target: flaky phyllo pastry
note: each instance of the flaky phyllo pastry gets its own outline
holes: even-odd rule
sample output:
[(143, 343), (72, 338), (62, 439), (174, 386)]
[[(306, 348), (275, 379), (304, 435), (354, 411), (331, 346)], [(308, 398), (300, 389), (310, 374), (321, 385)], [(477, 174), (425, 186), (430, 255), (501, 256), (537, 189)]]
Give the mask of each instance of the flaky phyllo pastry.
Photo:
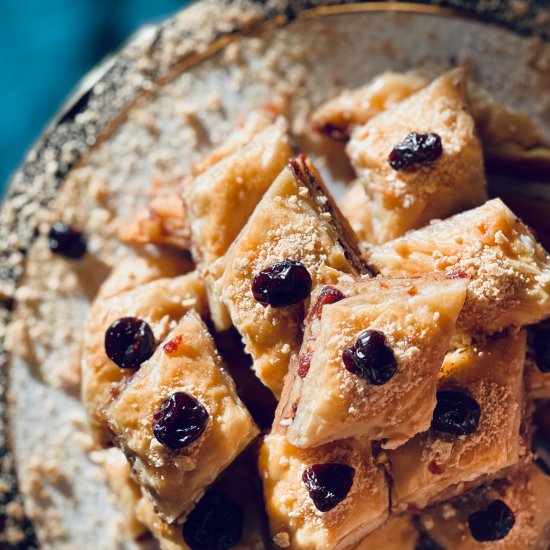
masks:
[[(298, 360), (296, 376), (301, 387), (299, 394), (291, 396), (294, 413), (287, 432), (289, 441), (296, 446), (305, 448), (344, 438), (365, 436), (372, 440), (383, 441), (383, 447), (394, 447), (429, 428), (435, 403), (436, 380), (466, 294), (465, 280), (427, 277), (411, 279), (396, 279), (374, 278), (343, 286), (341, 299), (336, 303), (322, 307), (317, 315), (312, 315)], [(357, 361), (355, 351), (365, 345), (378, 347), (387, 356), (388, 366), (386, 371), (373, 372)], [(281, 406), (288, 408), (288, 402), (281, 400)], [(338, 287), (328, 287), (335, 293)], [(292, 382), (290, 375), (287, 384)]]
[[(263, 287), (257, 273), (265, 269), (273, 271), (273, 265), (291, 274), (298, 284), (303, 270), (304, 299), (312, 288), (329, 280), (338, 272), (358, 275), (364, 271), (359, 249), (349, 227), (330, 197), (319, 175), (304, 157), (291, 160), (274, 182), (225, 256), (210, 268), (215, 281), (214, 288), (228, 308), (233, 323), (242, 335), (246, 351), (250, 353), (254, 361), (253, 367), (259, 377), (276, 395), (280, 394), (291, 356), (298, 351), (302, 332), (303, 302), (290, 297), (293, 303), (269, 303), (269, 296), (259, 301), (254, 294), (254, 286)], [(267, 282), (272, 272), (268, 271), (263, 276)]]
[[(486, 169), (499, 157), (520, 168), (534, 159), (543, 162), (549, 148), (542, 133), (527, 116), (501, 105), (457, 68), (432, 80), (413, 73), (385, 73), (356, 91), (344, 91), (310, 113), (310, 136), (346, 156), (356, 175), (338, 204), (311, 160), (291, 149), (303, 136), (290, 136), (291, 122), (267, 109), (250, 112), (231, 136), (185, 173), (155, 180), (146, 206), (120, 225), (120, 237), (138, 248), (105, 280), (90, 311), (82, 347), (82, 397), (96, 444), (102, 447), (108, 481), (125, 516), (129, 535), (141, 539), (150, 532), (162, 549), (412, 550), (416, 548), (545, 550), (550, 540), (550, 479), (548, 475), (550, 412), (538, 400), (550, 398), (550, 269), (550, 259), (531, 228), (514, 214), (514, 205), (487, 198)], [(81, 250), (80, 233), (58, 223), (50, 233), (51, 251), (75, 259)]]

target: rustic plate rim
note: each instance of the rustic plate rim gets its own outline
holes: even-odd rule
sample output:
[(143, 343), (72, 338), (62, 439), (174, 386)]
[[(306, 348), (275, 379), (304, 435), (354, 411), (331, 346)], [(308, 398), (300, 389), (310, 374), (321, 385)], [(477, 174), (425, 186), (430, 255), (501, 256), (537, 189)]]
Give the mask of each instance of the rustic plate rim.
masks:
[[(137, 100), (197, 63), (213, 55), (233, 41), (268, 24), (281, 26), (296, 18), (310, 19), (316, 17), (353, 12), (396, 12), (434, 15), (444, 17), (472, 19), (504, 27), (515, 33), (537, 35), (535, 31), (512, 25), (508, 21), (490, 14), (469, 11), (457, 1), (434, 4), (419, 2), (365, 2), (353, 0), (279, 0), (274, 7), (249, 0), (205, 0), (186, 8), (161, 23), (142, 27), (118, 50), (85, 75), (28, 153), (23, 163), (11, 179), (0, 211), (0, 330), (4, 337), (14, 309), (14, 294), (23, 273), (25, 255), (39, 234), (31, 218), (20, 215), (24, 206), (38, 201), (38, 209), (45, 209), (56, 196), (70, 171), (103, 139), (119, 124)], [(0, 478), (8, 483), (9, 489), (0, 494), (0, 533), (13, 518), (8, 517), (7, 508), (10, 503), (23, 504), (23, 495), (18, 491), (12, 442), (9, 430), (9, 372), (10, 358), (3, 338), (0, 342)], [(160, 54), (165, 46), (166, 35), (179, 36), (190, 44), (166, 63), (160, 63)], [(24, 536), (23, 540), (11, 548), (39, 548), (31, 522), (23, 517), (10, 526), (20, 529)], [(212, 9), (215, 15), (209, 28), (202, 29), (202, 38), (195, 42), (192, 13)], [(252, 18), (234, 21), (233, 27), (220, 30), (219, 25), (227, 11), (237, 7)], [(96, 124), (82, 124), (80, 115), (90, 109), (99, 110), (103, 116)], [(79, 145), (62, 159), (62, 147), (70, 139)], [(46, 156), (52, 151), (58, 167), (47, 173), (45, 163), (51, 160)], [(144, 47), (152, 65), (144, 70), (139, 68)], [(32, 184), (36, 175), (46, 176), (43, 186), (37, 189)], [(139, 85), (127, 86), (131, 75), (138, 76)], [(15, 247), (8, 236), (16, 234), (19, 241)], [(545, 40), (550, 38), (544, 32), (538, 36)], [(103, 90), (98, 93), (98, 83)]]

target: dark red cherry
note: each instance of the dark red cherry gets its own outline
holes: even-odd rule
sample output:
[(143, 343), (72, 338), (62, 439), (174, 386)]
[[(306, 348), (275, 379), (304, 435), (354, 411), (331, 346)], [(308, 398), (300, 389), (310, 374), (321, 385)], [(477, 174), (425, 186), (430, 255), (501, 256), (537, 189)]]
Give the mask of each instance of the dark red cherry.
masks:
[(533, 339), (533, 345), (535, 353), (536, 363), (539, 370), (544, 373), (550, 373), (550, 329), (545, 330), (536, 330)]
[(321, 290), (314, 304), (309, 311), (306, 322), (310, 322), (316, 318), (320, 318), (322, 314), (322, 310), (325, 305), (329, 305), (345, 299), (346, 297), (340, 290), (334, 287), (326, 285)]
[(348, 371), (359, 376), (374, 385), (382, 385), (388, 382), (396, 372), (397, 364), (393, 351), (386, 343), (386, 337), (382, 332), (375, 330), (367, 330), (360, 334), (353, 346), (346, 347), (343, 352), (343, 361), (345, 366)]
[(141, 364), (152, 356), (155, 348), (155, 339), (151, 327), (145, 321), (135, 317), (125, 317), (117, 320), (110, 325), (105, 334), (105, 349), (107, 356), (121, 368), (139, 368)]
[(434, 412), (431, 427), (436, 430), (455, 435), (466, 435), (474, 433), (478, 427), (481, 413), (479, 405), (475, 400), (464, 392), (459, 390), (443, 390), (436, 393), (437, 403)]
[(389, 163), (392, 168), (396, 170), (406, 170), (410, 169), (417, 164), (423, 164), (437, 160), (442, 154), (443, 150), (440, 136), (435, 133), (420, 133), (412, 132), (407, 135), (404, 140), (394, 147), (389, 156)]
[(515, 523), (515, 516), (511, 509), (501, 500), (494, 500), (486, 509), (475, 512), (470, 515), (468, 519), (469, 528), (473, 538), (479, 542), (488, 542), (500, 540), (506, 537), (513, 527)]
[(48, 242), (50, 250), (54, 253), (70, 259), (79, 259), (83, 257), (87, 250), (87, 243), (83, 233), (72, 228), (68, 225), (64, 223), (58, 222), (51, 227), (48, 234)]
[(311, 293), (312, 283), (311, 275), (303, 264), (297, 261), (286, 259), (270, 266), (256, 274), (252, 283), (252, 290), (254, 298), (259, 302), (265, 305), (270, 305), (275, 308), (284, 307), (295, 304), (305, 299)]
[(243, 530), (244, 514), (235, 501), (223, 493), (210, 489), (202, 498), (188, 516), (183, 528), (183, 538), (192, 550), (226, 550), (234, 547), (241, 541)]
[(313, 353), (311, 352), (299, 355), (299, 364), (297, 373), (300, 378), (305, 378), (309, 371), (311, 365), (311, 361)]
[(302, 478), (309, 495), (317, 509), (322, 512), (327, 512), (331, 510), (346, 498), (352, 486), (355, 472), (354, 468), (348, 465), (339, 463), (327, 463), (323, 464), (315, 464), (307, 468), (303, 473)]
[(153, 434), (159, 442), (170, 449), (180, 449), (188, 446), (199, 438), (206, 428), (209, 416), (208, 412), (200, 402), (192, 396), (184, 392), (175, 392), (165, 399), (153, 418)]

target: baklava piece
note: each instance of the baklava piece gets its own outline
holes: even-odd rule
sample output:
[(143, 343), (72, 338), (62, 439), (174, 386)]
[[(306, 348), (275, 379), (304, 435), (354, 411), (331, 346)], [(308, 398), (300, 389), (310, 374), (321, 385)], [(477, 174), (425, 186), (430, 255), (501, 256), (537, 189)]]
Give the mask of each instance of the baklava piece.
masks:
[(422, 525), (431, 539), (442, 548), (456, 550), (482, 550), (488, 548), (498, 548), (504, 550), (547, 550), (550, 537), (550, 477), (546, 476), (536, 465), (532, 464), (525, 469), (518, 471), (513, 477), (495, 482), (491, 485), (471, 492), (454, 500), (429, 510), (422, 515)]
[(204, 285), (195, 272), (180, 277), (159, 279), (107, 298), (98, 297), (92, 307), (88, 323), (85, 329), (82, 359), (82, 397), (94, 437), (99, 444), (107, 444), (111, 438), (102, 412), (105, 407), (118, 393), (122, 384), (133, 376), (144, 361), (150, 358), (159, 342), (164, 339), (179, 319), (192, 308), (205, 317), (208, 313)]
[(182, 189), (195, 177), (226, 157), (230, 155), (247, 143), (258, 133), (273, 122), (273, 117), (268, 111), (253, 111), (245, 120), (242, 127), (229, 136), (226, 140), (203, 159), (191, 167), (190, 174), (184, 177), (175, 177), (165, 180), (158, 178), (153, 179), (151, 188), (146, 206), (138, 211), (133, 218), (125, 222), (119, 230), (119, 235), (124, 241), (134, 245), (143, 245), (147, 244), (164, 245), (187, 250), (191, 245), (191, 235), (188, 217), (181, 195)]
[[(286, 124), (283, 119), (279, 119), (259, 133), (247, 144), (230, 156), (222, 160), (185, 185), (183, 192), (192, 231), (192, 248), (194, 257), (202, 270), (207, 267), (226, 252), (245, 224), (263, 195), (284, 167), (291, 155), (287, 137)], [(231, 322), (224, 307), (213, 293), (210, 284), (210, 278), (207, 274), (206, 280), (212, 320), (219, 330), (230, 328)]]
[(496, 333), (509, 326), (520, 326), (535, 323), (550, 316), (550, 260), (547, 253), (537, 241), (532, 233), (500, 199), (494, 199), (479, 207), (415, 231), (391, 242), (372, 248), (368, 253), (368, 261), (374, 270), (386, 276), (400, 276), (424, 273), (441, 272), (452, 277), (465, 277), (469, 279), (466, 302), (457, 325), (466, 332)]
[(339, 95), (320, 106), (313, 114), (311, 120), (313, 129), (338, 141), (347, 140), (355, 127), (364, 124), (378, 114), (389, 109), (427, 85), (427, 81), (422, 77), (413, 73), (401, 73), (387, 72), (376, 77), (366, 85), (358, 89), (350, 91), (346, 90)]
[[(327, 287), (328, 292), (341, 292), (340, 300), (324, 305), (317, 316), (313, 315), (299, 356), (297, 372), (293, 368), (285, 383), (302, 385), (299, 393), (280, 403), (279, 408), (292, 406), (294, 415), (287, 427), (288, 440), (297, 447), (305, 448), (349, 437), (365, 436), (372, 440), (383, 440), (384, 448), (395, 448), (418, 433), (429, 428), (436, 401), (436, 381), (466, 293), (466, 281), (431, 277), (411, 279), (366, 279), (339, 290)], [(352, 292), (358, 294), (346, 298)]]
[[(484, 152), (490, 166), (516, 164), (521, 167), (537, 163), (550, 163), (550, 142), (529, 116), (497, 101), (487, 90), (469, 80), (467, 87), (468, 102)], [(313, 129), (338, 141), (346, 141), (355, 128), (366, 123), (379, 113), (392, 109), (400, 102), (428, 85), (428, 80), (414, 73), (399, 73), (387, 72), (376, 77), (363, 87), (353, 90), (346, 90), (323, 104), (314, 112), (311, 118)]]
[(516, 465), (525, 451), (520, 429), (524, 410), (523, 380), (526, 336), (524, 331), (510, 336), (500, 337), (485, 344), (452, 352), (447, 355), (438, 381), (437, 402), (430, 430), (417, 436), (398, 449), (389, 452), (392, 480), (392, 504), (401, 511), (409, 506), (423, 508), (437, 501), (443, 500), (485, 481)]
[(225, 256), (210, 267), (215, 281), (215, 290), (227, 306), (233, 323), (242, 335), (247, 351), (253, 357), (253, 368), (260, 379), (279, 398), (291, 356), (299, 350), (304, 309), (304, 301), (318, 284), (329, 281), (322, 280), (330, 270), (358, 275), (365, 270), (355, 235), (337, 208), (316, 171), (305, 157), (292, 159), (266, 193), (247, 223)]
[[(418, 545), (420, 535), (411, 517), (405, 515), (391, 517), (383, 526), (377, 529), (365, 537), (353, 550), (422, 550), (422, 546)], [(431, 550), (427, 547), (425, 550)]]
[(286, 129), (286, 124), (283, 119), (279, 119), (274, 123), (266, 128), (240, 149), (211, 167), (185, 186), (183, 193), (189, 216), (192, 233), (194, 255), (197, 262), (207, 266), (224, 254), (245, 224), (263, 195), (284, 167), (291, 155)]
[(386, 479), (382, 468), (375, 463), (370, 443), (365, 440), (346, 440), (313, 449), (298, 449), (289, 444), (285, 436), (280, 434), (271, 434), (265, 437), (260, 453), (259, 466), (263, 480), (265, 501), (273, 540), (278, 547), (294, 550), (338, 550), (352, 547), (366, 535), (384, 523), (388, 516), (389, 497)]
[(432, 219), (446, 217), (486, 201), (485, 179), (481, 146), (476, 134), (474, 121), (467, 108), (464, 71), (454, 70), (442, 76), (392, 109), (382, 113), (354, 131), (347, 147), (347, 151), (371, 201), (373, 234), (378, 244), (400, 236), (408, 230), (424, 226)]
[(189, 311), (148, 360), (106, 409), (105, 416), (118, 444), (131, 462), (135, 476), (151, 498), (162, 519), (169, 522), (184, 518), (205, 490), (257, 434), (257, 429), (236, 393), (234, 384), (225, 370), (206, 327), (196, 312)]

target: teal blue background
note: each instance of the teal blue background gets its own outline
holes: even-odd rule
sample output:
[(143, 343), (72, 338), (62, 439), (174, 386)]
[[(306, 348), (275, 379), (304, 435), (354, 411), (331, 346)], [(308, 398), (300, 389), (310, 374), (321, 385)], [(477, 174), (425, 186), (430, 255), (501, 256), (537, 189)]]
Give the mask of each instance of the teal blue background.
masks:
[(4, 193), (7, 182), (45, 126), (83, 75), (107, 54), (115, 49), (134, 31), (144, 23), (165, 17), (183, 7), (188, 0), (0, 0), (0, 20), (2, 24), (0, 34), (0, 196)]

